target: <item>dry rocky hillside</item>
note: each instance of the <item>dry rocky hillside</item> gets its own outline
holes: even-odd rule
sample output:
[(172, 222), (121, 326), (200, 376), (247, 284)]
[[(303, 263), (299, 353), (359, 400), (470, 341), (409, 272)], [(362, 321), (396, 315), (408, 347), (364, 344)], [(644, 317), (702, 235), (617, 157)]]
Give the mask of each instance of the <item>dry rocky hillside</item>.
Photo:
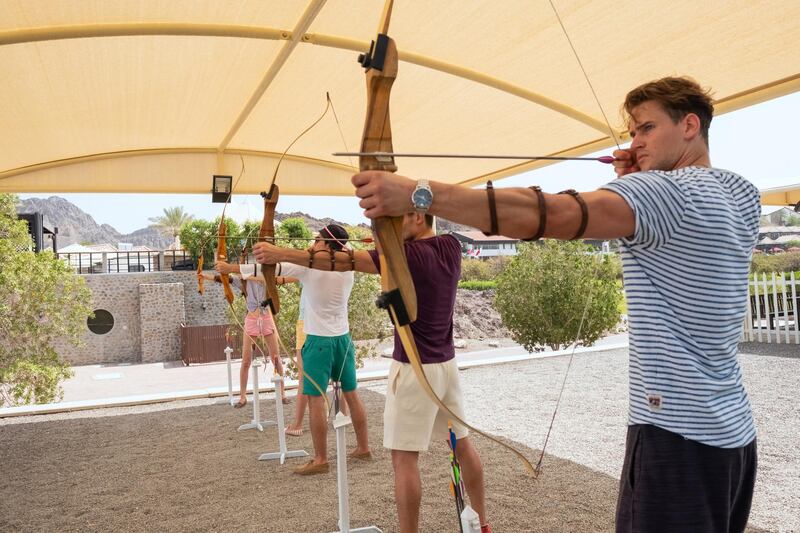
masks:
[(470, 339), (481, 340), (506, 338), (510, 336), (508, 330), (503, 327), (500, 315), (493, 304), (495, 290), (480, 291), (476, 290), (458, 290), (454, 315), (454, 339)]

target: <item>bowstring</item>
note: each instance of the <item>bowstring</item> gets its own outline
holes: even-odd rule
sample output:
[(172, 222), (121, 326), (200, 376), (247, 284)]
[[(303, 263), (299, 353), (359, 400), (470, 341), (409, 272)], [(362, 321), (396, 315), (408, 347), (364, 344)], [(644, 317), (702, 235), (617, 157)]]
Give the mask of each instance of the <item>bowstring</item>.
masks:
[[(573, 342), (566, 370), (561, 384), (553, 413), (538, 460), (535, 467), (537, 476), (540, 472), (545, 453), (567, 382), (568, 377), (574, 358), (575, 351), (590, 309), (596, 285), (594, 282), (600, 269), (602, 262), (597, 259), (597, 263), (587, 299), (582, 314), (577, 333)], [(617, 148), (621, 149), (618, 138), (613, 129), (593, 85), (561, 18), (552, 0), (548, 1), (584, 77), (609, 131), (610, 136)]]

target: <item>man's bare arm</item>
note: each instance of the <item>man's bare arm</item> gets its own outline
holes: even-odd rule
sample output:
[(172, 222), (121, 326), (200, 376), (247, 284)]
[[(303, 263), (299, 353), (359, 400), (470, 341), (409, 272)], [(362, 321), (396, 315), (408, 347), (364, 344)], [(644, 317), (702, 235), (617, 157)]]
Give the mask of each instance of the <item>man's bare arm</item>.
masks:
[[(356, 194), (363, 199), (359, 202), (367, 217), (392, 216), (412, 211), (411, 194), (416, 184), (413, 180), (393, 174), (376, 171), (366, 171), (354, 176), (353, 181), (357, 188)], [(434, 197), (429, 213), (445, 219), (490, 231), (491, 227), (488, 195), (485, 190), (434, 182), (430, 182)], [(633, 211), (622, 197), (612, 191), (598, 190), (581, 194), (588, 207), (588, 222), (583, 238), (607, 239), (631, 236), (635, 228), (635, 217)], [(509, 237), (524, 239), (532, 237), (538, 232), (540, 220), (538, 197), (533, 190), (526, 188), (494, 189), (499, 233)], [(546, 220), (544, 237), (560, 239), (571, 239), (577, 232), (581, 223), (581, 209), (575, 198), (566, 194), (545, 194)]]
[[(286, 262), (325, 271), (349, 271), (353, 270), (366, 273), (375, 274), (379, 273), (368, 251), (362, 250), (353, 251), (352, 261), (349, 253), (341, 251), (333, 253), (333, 266), (331, 259), (331, 254), (326, 251), (319, 252), (313, 255), (313, 262), (309, 265), (309, 251), (277, 247), (268, 243), (257, 243), (254, 247), (253, 252), (258, 262), (272, 264)], [(355, 262), (355, 268), (352, 267)]]

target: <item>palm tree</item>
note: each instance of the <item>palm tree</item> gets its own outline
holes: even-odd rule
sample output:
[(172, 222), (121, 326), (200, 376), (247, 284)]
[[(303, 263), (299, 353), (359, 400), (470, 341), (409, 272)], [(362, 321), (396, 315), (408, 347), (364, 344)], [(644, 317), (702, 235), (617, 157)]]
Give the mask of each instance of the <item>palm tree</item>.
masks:
[(183, 211), (183, 206), (179, 207), (165, 208), (163, 216), (154, 217), (147, 219), (164, 234), (172, 235), (173, 239), (178, 237), (181, 227), (187, 223), (191, 222), (195, 217)]

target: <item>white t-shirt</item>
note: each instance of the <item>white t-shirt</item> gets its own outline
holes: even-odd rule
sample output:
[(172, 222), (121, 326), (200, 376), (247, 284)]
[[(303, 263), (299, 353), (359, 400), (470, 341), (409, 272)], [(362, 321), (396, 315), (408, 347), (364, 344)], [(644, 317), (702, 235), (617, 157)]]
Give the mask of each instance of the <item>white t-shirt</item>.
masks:
[[(279, 263), (276, 270), (276, 275), (298, 278), (302, 284), (301, 309), (301, 316), (304, 326), (304, 332), (308, 335), (330, 337), (343, 335), (349, 333), (348, 302), (354, 283), (354, 275), (353, 271), (345, 272), (334, 272), (311, 269), (289, 263)], [(255, 271), (254, 265), (243, 265), (242, 274), (245, 278), (252, 275), (251, 270)]]

